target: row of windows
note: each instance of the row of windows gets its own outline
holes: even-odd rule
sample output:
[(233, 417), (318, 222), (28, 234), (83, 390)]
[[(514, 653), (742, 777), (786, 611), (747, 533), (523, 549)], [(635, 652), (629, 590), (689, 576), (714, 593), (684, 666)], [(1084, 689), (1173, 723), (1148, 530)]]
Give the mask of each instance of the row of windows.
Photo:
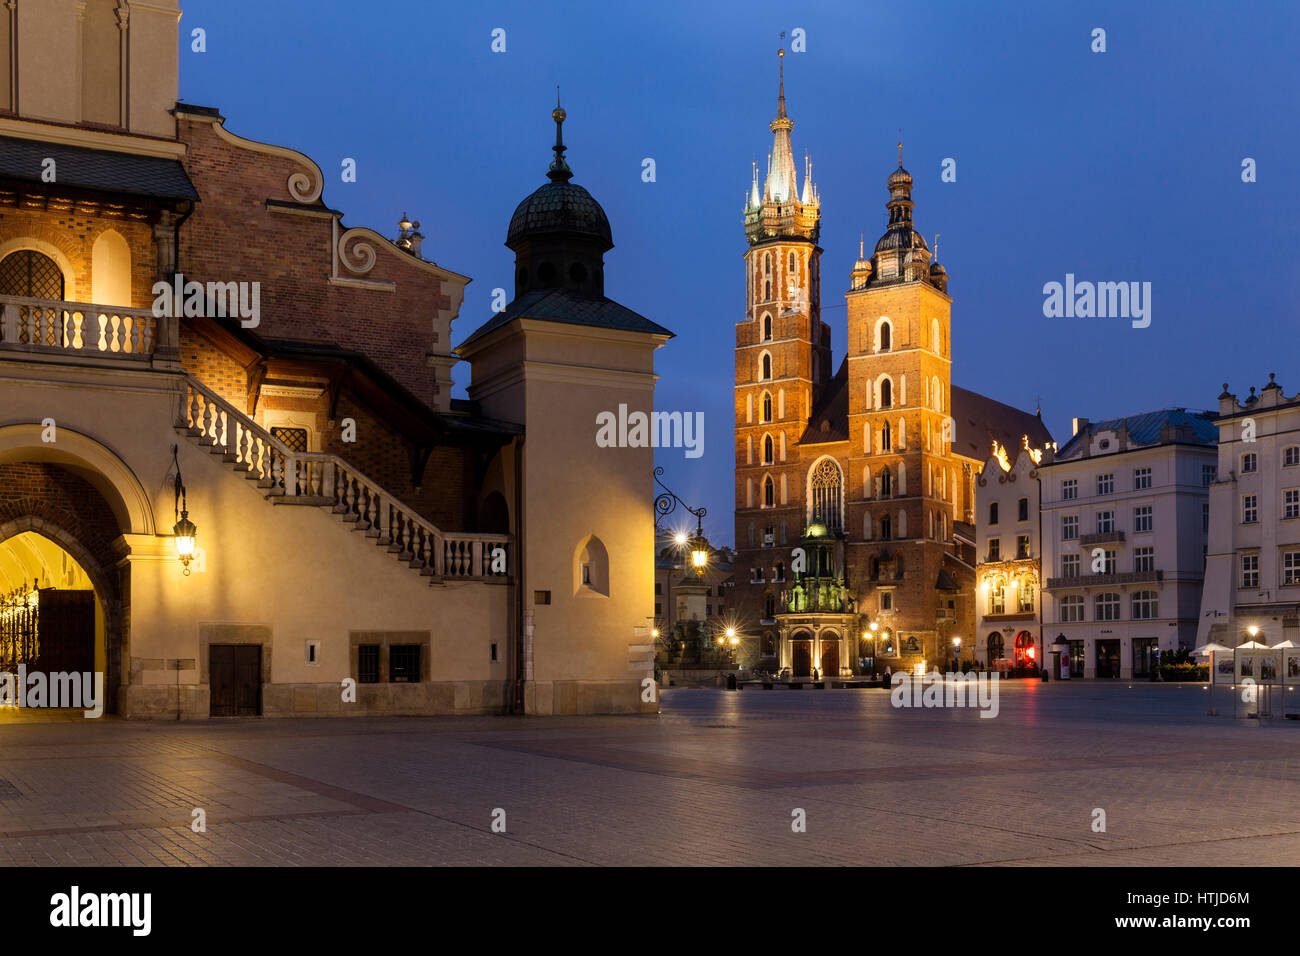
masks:
[[(1158, 596), (1156, 591), (1144, 590), (1133, 593), (1130, 597), (1130, 620), (1151, 620), (1159, 617)], [(1120, 594), (1112, 592), (1097, 594), (1093, 600), (1093, 620), (1098, 622), (1117, 621), (1121, 620), (1122, 599)], [(1081, 596), (1065, 596), (1058, 601), (1059, 620), (1064, 623), (1084, 622), (1085, 618), (1085, 599)]]
[[(1016, 559), (1024, 559), (1030, 557), (1030, 535), (1026, 534), (1017, 535), (1015, 554)], [(1001, 543), (1001, 537), (990, 537), (988, 541), (987, 561), (992, 562), (1002, 560), (1000, 547)]]
[[(1146, 505), (1133, 508), (1133, 530), (1135, 534), (1154, 531), (1153, 507)], [(1061, 520), (1061, 541), (1079, 540), (1079, 515), (1064, 515)], [(1113, 510), (1104, 510), (1096, 513), (1096, 534), (1112, 533), (1116, 531), (1115, 514)]]
[[(1300, 466), (1300, 445), (1290, 445), (1283, 448), (1282, 458), (1284, 467), (1295, 467)], [(1254, 452), (1246, 452), (1241, 457), (1241, 470), (1243, 474), (1256, 472), (1258, 468), (1258, 454)]]
[[(1281, 553), (1281, 586), (1300, 586), (1300, 549)], [(1240, 555), (1241, 588), (1258, 588), (1260, 584), (1260, 557), (1258, 553)]]
[[(1300, 489), (1287, 489), (1282, 491), (1282, 519), (1288, 519), (1300, 518)], [(1242, 495), (1242, 523), (1253, 523), (1259, 521), (1258, 510), (1258, 494)]]
[[(1018, 500), (1017, 507), (1017, 521), (1025, 521), (1029, 520), (1029, 498), (1023, 497)], [(989, 505), (989, 525), (995, 525), (999, 523), (999, 502), (991, 502)]]
[[(1133, 572), (1151, 572), (1155, 571), (1154, 547), (1142, 546), (1133, 549)], [(1067, 578), (1078, 577), (1082, 570), (1081, 554), (1062, 554), (1060, 561), (1060, 575)], [(1103, 550), (1099, 570), (1094, 569), (1093, 559), (1089, 556), (1088, 568), (1090, 573), (1109, 574), (1116, 574), (1116, 551), (1112, 549)]]
[[(1147, 466), (1133, 469), (1133, 490), (1146, 490), (1152, 488), (1152, 469)], [(1115, 473), (1107, 473), (1096, 476), (1096, 495), (1101, 496), (1115, 494)], [(1062, 499), (1069, 500), (1079, 498), (1078, 479), (1066, 479), (1061, 482)], [(1212, 465), (1203, 465), (1202, 470), (1202, 486), (1209, 486), (1214, 480), (1217, 469)]]
[[(1003, 585), (989, 589), (987, 614), (1006, 614), (1006, 589)], [(1014, 589), (1018, 613), (1032, 613), (1034, 609), (1034, 589), (1030, 587), (1021, 587)]]

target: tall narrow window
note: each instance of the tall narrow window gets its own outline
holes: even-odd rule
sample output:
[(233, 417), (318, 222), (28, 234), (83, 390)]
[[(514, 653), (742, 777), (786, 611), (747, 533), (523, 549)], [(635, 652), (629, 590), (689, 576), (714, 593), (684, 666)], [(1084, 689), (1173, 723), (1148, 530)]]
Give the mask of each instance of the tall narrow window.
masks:
[(887, 421), (881, 426), (881, 451), (890, 451), (892, 447), (891, 432), (891, 427)]
[(892, 490), (890, 470), (886, 467), (881, 470), (881, 497), (885, 498), (890, 497)]
[(773, 442), (770, 435), (764, 437), (763, 452), (763, 464), (772, 464), (774, 459), (773, 452)]
[(764, 393), (762, 405), (762, 422), (767, 423), (772, 422), (772, 398), (770, 393)]
[(769, 341), (772, 339), (772, 319), (771, 315), (765, 314), (763, 318), (763, 341)]
[(842, 476), (838, 465), (830, 458), (821, 461), (815, 469), (811, 477), (812, 507), (812, 517), (814, 521), (819, 521), (833, 531), (841, 531)]
[(886, 408), (892, 407), (892, 382), (887, 378), (881, 381), (880, 388), (880, 408)]
[(774, 482), (770, 476), (764, 479), (764, 506), (769, 508), (774, 506), (775, 501)]
[(889, 322), (883, 322), (880, 328), (880, 351), (888, 351), (891, 347), (891, 326)]
[(770, 380), (772, 377), (772, 369), (771, 356), (768, 354), (764, 354), (762, 361), (762, 374), (761, 376), (763, 380)]

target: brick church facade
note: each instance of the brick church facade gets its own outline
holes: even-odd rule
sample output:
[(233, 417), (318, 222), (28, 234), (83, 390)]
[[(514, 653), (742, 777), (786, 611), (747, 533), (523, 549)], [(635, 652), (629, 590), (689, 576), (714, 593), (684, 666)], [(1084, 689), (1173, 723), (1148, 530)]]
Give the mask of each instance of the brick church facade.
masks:
[(798, 184), (782, 72), (769, 168), (762, 181), (755, 169), (745, 210), (746, 318), (737, 325), (735, 361), (736, 469), (736, 603), (754, 647), (750, 658), (769, 670), (789, 668), (794, 676), (838, 677), (877, 670), (942, 665), (956, 655), (953, 639), (974, 640), (974, 482), (994, 440), (1018, 448), (1026, 435), (1037, 446), (1050, 438), (1040, 418), (952, 385), (951, 310), (948, 276), (913, 223), (912, 177), (901, 165), (888, 177), (887, 227), (869, 256), (862, 246), (848, 276), (846, 357), (832, 372), (832, 329), (821, 317), (820, 198), (807, 167)]

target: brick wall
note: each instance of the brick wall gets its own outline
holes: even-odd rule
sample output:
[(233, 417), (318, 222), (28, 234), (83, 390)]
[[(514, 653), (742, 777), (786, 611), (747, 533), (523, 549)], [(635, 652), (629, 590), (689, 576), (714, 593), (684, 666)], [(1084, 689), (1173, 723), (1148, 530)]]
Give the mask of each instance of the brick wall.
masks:
[(74, 473), (55, 465), (28, 463), (0, 464), (0, 524), (19, 518), (34, 517), (59, 528), (83, 545), (111, 578), (116, 559), (112, 545), (121, 533), (116, 519), (108, 505), (93, 486)]
[[(450, 321), (437, 319), (439, 310), (451, 308), (450, 290), (406, 253), (387, 243), (376, 245), (376, 265), (361, 278), (339, 266), (341, 276), (397, 283), (395, 293), (346, 287), (328, 282), (333, 267), (331, 218), (287, 214), (267, 207), (267, 200), (293, 201), (286, 187), (289, 176), (307, 169), (295, 159), (243, 148), (220, 137), (209, 122), (180, 115), (180, 138), (190, 146), (184, 163), (202, 199), (182, 229), (179, 268), (189, 281), (260, 281), (261, 323), (257, 330), (262, 336), (331, 343), (366, 354), (422, 399), (432, 404), (435, 393), (426, 353), (449, 351)], [(396, 232), (396, 222), (376, 225), (381, 233)]]

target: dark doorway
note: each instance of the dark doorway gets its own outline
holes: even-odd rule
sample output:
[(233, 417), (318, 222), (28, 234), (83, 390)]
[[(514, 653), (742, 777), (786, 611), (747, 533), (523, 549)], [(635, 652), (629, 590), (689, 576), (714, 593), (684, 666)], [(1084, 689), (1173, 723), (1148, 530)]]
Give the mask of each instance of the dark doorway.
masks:
[(94, 592), (85, 590), (62, 590), (47, 588), (38, 591), (38, 617), (39, 654), (29, 666), (30, 670), (44, 672), (48, 675), (60, 672), (73, 673), (93, 672), (95, 668), (95, 641)]
[(1157, 638), (1138, 638), (1133, 640), (1132, 645), (1133, 665), (1132, 674), (1133, 678), (1147, 677), (1151, 675), (1157, 644)]
[(1098, 678), (1116, 679), (1120, 678), (1120, 640), (1100, 640), (1096, 642), (1097, 659), (1096, 674)]
[(838, 641), (827, 641), (822, 643), (821, 666), (821, 677), (826, 678), (834, 678), (839, 676), (839, 646)]
[(812, 655), (812, 645), (810, 640), (800, 640), (792, 642), (792, 672), (794, 677), (811, 677)]
[(209, 646), (210, 717), (259, 716), (261, 712), (261, 657), (262, 649), (260, 645), (213, 645)]

